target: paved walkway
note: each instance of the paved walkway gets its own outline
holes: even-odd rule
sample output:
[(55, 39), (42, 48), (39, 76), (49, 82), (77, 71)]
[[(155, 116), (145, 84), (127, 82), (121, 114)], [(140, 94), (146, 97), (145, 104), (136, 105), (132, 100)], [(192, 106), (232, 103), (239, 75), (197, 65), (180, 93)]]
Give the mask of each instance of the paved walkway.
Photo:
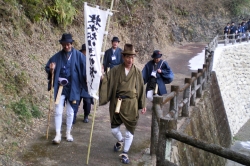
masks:
[[(42, 166), (58, 166), (56, 165), (65, 166), (73, 166), (86, 165), (86, 161), (89, 142), (89, 138), (92, 120), (90, 116), (90, 122), (86, 124), (82, 122), (83, 118), (83, 111), (80, 109), (76, 123), (73, 127), (72, 134), (74, 138), (74, 142), (70, 143), (63, 139), (59, 145), (52, 145), (51, 142), (55, 135), (53, 117), (52, 117), (49, 136), (49, 140), (45, 139), (46, 126), (41, 127), (44, 132), (36, 134), (37, 137), (30, 141), (30, 144), (26, 152), (22, 154), (22, 159), (26, 165), (33, 166), (37, 165)], [(108, 105), (106, 105), (98, 108), (96, 112), (96, 116), (89, 163), (92, 166), (116, 166), (123, 165), (119, 160), (118, 153), (113, 152), (113, 146), (116, 141), (111, 134), (110, 127)], [(151, 103), (148, 102), (146, 114), (140, 116), (137, 128), (136, 129), (133, 142), (129, 154), (131, 162), (129, 165), (140, 166), (152, 166), (149, 153), (151, 129)], [(205, 45), (196, 43), (176, 48), (174, 51), (168, 53), (167, 61), (175, 73), (175, 78), (172, 84), (177, 85), (184, 85), (184, 77), (191, 77), (191, 72), (188, 66), (189, 65), (188, 61), (194, 56), (199, 53), (204, 49)], [(64, 118), (62, 127), (63, 131), (64, 135), (66, 126)], [(167, 89), (169, 90), (170, 86), (168, 84)], [(123, 127), (121, 131), (125, 131)], [(93, 114), (92, 110), (91, 114)]]

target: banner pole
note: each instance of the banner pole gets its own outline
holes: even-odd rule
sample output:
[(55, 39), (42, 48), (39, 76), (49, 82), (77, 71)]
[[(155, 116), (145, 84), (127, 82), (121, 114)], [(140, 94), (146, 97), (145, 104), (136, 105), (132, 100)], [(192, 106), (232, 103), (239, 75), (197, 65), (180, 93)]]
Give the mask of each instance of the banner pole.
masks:
[[(106, 47), (107, 38), (108, 34), (106, 34), (104, 39), (104, 43), (102, 48), (102, 52), (104, 52)], [(110, 20), (110, 16), (109, 14), (107, 23), (106, 27), (106, 31), (108, 31), (109, 27)], [(113, 7), (114, 0), (112, 0), (111, 3), (110, 11), (112, 11)], [(104, 54), (101, 58), (101, 66), (103, 63)]]
[(88, 149), (87, 160), (86, 164), (88, 165), (89, 158), (91, 145), (92, 141), (92, 137), (94, 125), (95, 117), (96, 109), (97, 105), (97, 101), (95, 98), (94, 103), (94, 112), (92, 122), (91, 131), (90, 136)]
[[(92, 124), (91, 129), (90, 136), (88, 149), (87, 160), (86, 164), (88, 165), (90, 152), (91, 145), (92, 139), (93, 130), (94, 126), (95, 117), (97, 105), (98, 102), (96, 98), (95, 100), (94, 105), (94, 112), (92, 120)], [(107, 36), (107, 34), (106, 34), (104, 39), (104, 43), (102, 49), (103, 51), (101, 52), (103, 52), (106, 46)], [(110, 17), (110, 15), (108, 15), (108, 19), (106, 27), (106, 31), (108, 31), (109, 27)], [(111, 3), (110, 11), (112, 11), (114, 0), (112, 0)], [(102, 68), (103, 59), (103, 55), (101, 58), (101, 66)], [(98, 92), (97, 97), (99, 93), (100, 92)]]

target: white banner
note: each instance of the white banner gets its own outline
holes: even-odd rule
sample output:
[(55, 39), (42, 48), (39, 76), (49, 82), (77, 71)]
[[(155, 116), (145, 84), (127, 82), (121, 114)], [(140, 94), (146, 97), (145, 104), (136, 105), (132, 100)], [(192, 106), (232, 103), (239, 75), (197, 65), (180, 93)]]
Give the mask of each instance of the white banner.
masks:
[(96, 8), (88, 6), (86, 2), (84, 4), (85, 32), (85, 36), (86, 52), (86, 65), (88, 92), (91, 96), (97, 99), (98, 99), (97, 93), (99, 88), (100, 80), (102, 74), (101, 71), (102, 65), (100, 61), (101, 59), (101, 53), (102, 49), (103, 37), (105, 33), (106, 22), (110, 11), (109, 10), (105, 11), (98, 8)]

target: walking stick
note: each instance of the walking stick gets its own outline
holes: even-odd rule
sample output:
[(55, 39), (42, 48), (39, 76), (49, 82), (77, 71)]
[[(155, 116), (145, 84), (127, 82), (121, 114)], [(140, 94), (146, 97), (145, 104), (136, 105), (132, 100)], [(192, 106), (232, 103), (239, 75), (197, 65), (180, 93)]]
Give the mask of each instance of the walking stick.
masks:
[(54, 68), (51, 72), (52, 76), (51, 81), (50, 96), (50, 102), (48, 116), (47, 126), (46, 139), (48, 139), (49, 128), (50, 122), (50, 118), (52, 107), (53, 103), (54, 105), (53, 98), (53, 87), (54, 73)]
[[(97, 101), (95, 98), (94, 107), (94, 112), (92, 121), (92, 125), (91, 130), (89, 143), (88, 150), (87, 159), (86, 163), (88, 166), (89, 157), (90, 153), (90, 149), (92, 140), (92, 136), (94, 125), (95, 117)], [(104, 50), (106, 46), (107, 36), (107, 34), (104, 39), (104, 43), (102, 49), (103, 50)], [(106, 28), (107, 31), (109, 27), (110, 18), (110, 15), (109, 14)], [(110, 11), (112, 11), (114, 0), (111, 1)], [(101, 57), (101, 65), (103, 62), (103, 57)], [(101, 2), (102, 4), (102, 1)]]

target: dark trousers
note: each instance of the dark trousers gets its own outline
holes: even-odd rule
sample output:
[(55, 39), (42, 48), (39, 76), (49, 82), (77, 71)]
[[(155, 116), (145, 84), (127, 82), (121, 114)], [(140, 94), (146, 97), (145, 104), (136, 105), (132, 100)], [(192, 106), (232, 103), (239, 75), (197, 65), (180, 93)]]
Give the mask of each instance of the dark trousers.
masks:
[(84, 116), (88, 116), (90, 112), (91, 108), (91, 102), (92, 98), (86, 98), (84, 99), (83, 100), (83, 104)]
[[(79, 107), (81, 102), (83, 99), (83, 104), (84, 116), (88, 116), (90, 112), (91, 108), (91, 104), (93, 104), (93, 98), (81, 98), (78, 104)], [(75, 122), (78, 110), (78, 106), (77, 109), (74, 109), (74, 113), (73, 124)]]

